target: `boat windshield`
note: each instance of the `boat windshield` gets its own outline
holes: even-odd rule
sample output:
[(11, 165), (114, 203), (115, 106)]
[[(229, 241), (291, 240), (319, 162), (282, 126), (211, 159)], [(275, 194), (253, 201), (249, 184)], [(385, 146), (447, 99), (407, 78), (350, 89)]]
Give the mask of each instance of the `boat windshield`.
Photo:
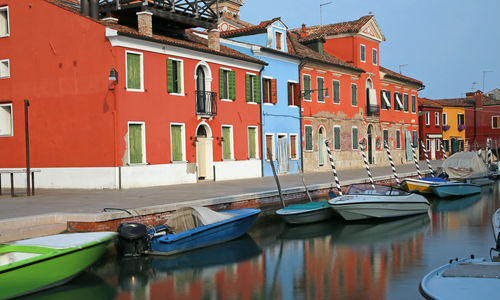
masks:
[(399, 196), (408, 195), (408, 193), (404, 191), (390, 186), (375, 184), (370, 184), (355, 184), (351, 185), (347, 191), (347, 195), (373, 195), (394, 196)]

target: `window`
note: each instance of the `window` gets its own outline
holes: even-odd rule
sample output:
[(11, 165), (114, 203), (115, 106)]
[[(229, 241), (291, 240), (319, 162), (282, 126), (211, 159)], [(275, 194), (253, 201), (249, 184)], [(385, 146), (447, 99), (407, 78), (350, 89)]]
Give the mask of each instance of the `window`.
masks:
[(277, 96), (276, 92), (277, 86), (276, 79), (263, 78), (263, 103), (276, 104), (277, 102)]
[(179, 94), (183, 94), (183, 74), (182, 61), (168, 58), (167, 61), (167, 85), (168, 93)]
[[(303, 75), (303, 89), (304, 91), (308, 91), (311, 90), (311, 79), (310, 75)], [(303, 97), (305, 101), (311, 101), (311, 93), (309, 92), (304, 92), (304, 93)]]
[(258, 76), (254, 74), (248, 74), (247, 72), (246, 77), (246, 102), (253, 103), (260, 103), (260, 76)]
[(383, 129), (383, 138), (384, 146), (386, 142), (388, 146), (389, 144), (389, 131), (387, 129)]
[(142, 53), (139, 53), (126, 51), (126, 59), (127, 81), (127, 90), (132, 91), (143, 91), (143, 58)]
[(411, 111), (412, 113), (416, 113), (416, 97), (417, 96), (413, 95), (411, 97)]
[(12, 104), (8, 103), (10, 104), (0, 104), (0, 136), (13, 136), (13, 127), (12, 108)]
[(381, 90), (381, 108), (384, 109), (390, 109), (391, 107), (391, 95), (390, 91), (385, 90)]
[(435, 139), (435, 147), (436, 151), (440, 151), (440, 141), (439, 139)]
[(335, 80), (333, 80), (333, 89), (332, 87), (333, 95), (333, 103), (338, 104), (340, 104), (340, 82)]
[(443, 143), (445, 152), (449, 152), (449, 140), (447, 140), (443, 139)]
[(363, 62), (367, 61), (366, 60), (366, 49), (365, 45), (361, 44), (360, 45), (360, 60)]
[(357, 85), (355, 84), (351, 84), (351, 102), (352, 106), (357, 106)]
[(373, 65), (377, 65), (377, 49), (373, 48), (372, 49), (372, 59)]
[(144, 123), (129, 123), (129, 164), (142, 164), (146, 162), (145, 157), (145, 144), (144, 127)]
[(297, 83), (292, 82), (288, 82), (288, 105), (291, 106), (300, 106), (300, 85)]
[(317, 99), (318, 102), (324, 102), (325, 100), (324, 80), (322, 77), (321, 77), (317, 77), (317, 90), (318, 88), (317, 94), (318, 98)]
[(428, 152), (430, 149), (430, 144), (431, 140), (430, 139), (426, 139), (426, 147), (425, 145), (426, 149), (425, 147), (425, 152)]
[(269, 153), (271, 153), (272, 158), (273, 162), (275, 157), (274, 144), (274, 134), (266, 134), (266, 150), (265, 157), (266, 155), (266, 160), (269, 160)]
[(418, 135), (416, 130), (414, 130), (412, 131), (413, 137), (412, 135), (413, 139), (412, 143), (414, 147), (418, 145)]
[(258, 151), (258, 147), (257, 143), (258, 139), (257, 131), (257, 127), (248, 127), (248, 155), (249, 159), (254, 159), (258, 158), (258, 154), (257, 156)]
[(357, 150), (358, 148), (358, 128), (356, 127), (352, 127), (352, 148), (353, 150)]
[(396, 130), (396, 147), (397, 149), (401, 149), (401, 132), (400, 130)]
[(185, 150), (184, 135), (185, 137), (184, 130), (184, 124), (171, 124), (171, 145), (172, 161), (185, 161)]
[(459, 114), (457, 115), (458, 121), (458, 125), (463, 125), (465, 124), (465, 120), (464, 116), (465, 118), (464, 114)]
[(395, 98), (394, 105), (394, 109), (397, 111), (401, 111), (403, 106), (401, 100), (401, 93), (395, 92), (394, 95), (394, 100)]
[(290, 158), (293, 159), (298, 159), (298, 137), (297, 139), (298, 135), (296, 134), (290, 134)]
[(0, 60), (0, 78), (9, 78), (10, 76), (10, 67), (9, 60), (7, 59), (5, 60)]
[(334, 146), (334, 150), (341, 150), (341, 127), (339, 126), (334, 126)]
[(283, 33), (278, 31), (275, 32), (275, 37), (276, 49), (279, 50), (283, 50)]
[(435, 126), (439, 126), (439, 122), (440, 120), (439, 116), (439, 112), (435, 112)]
[(224, 69), (220, 68), (222, 69), (219, 69), (219, 95), (221, 100), (235, 100), (235, 71)]
[(232, 145), (233, 145), (233, 141), (232, 143), (233, 137), (232, 130), (232, 126), (222, 126), (222, 139), (223, 137), (222, 145), (223, 159), (233, 159), (234, 157)]
[(0, 37), (2, 37), (9, 36), (10, 32), (9, 23), (9, 19), (8, 6), (3, 6), (5, 7), (0, 7)]
[(425, 124), (428, 126), (430, 126), (430, 112), (425, 112)]
[(497, 129), (500, 128), (500, 116), (492, 116), (492, 127), (493, 129)]
[(312, 127), (311, 125), (306, 125), (305, 128), (305, 150), (307, 151), (311, 151), (313, 150), (313, 146)]
[(448, 124), (447, 121), (447, 113), (442, 113), (442, 123), (443, 125), (447, 125)]
[(408, 112), (409, 110), (409, 101), (408, 94), (404, 94), (403, 97), (404, 95), (404, 112)]

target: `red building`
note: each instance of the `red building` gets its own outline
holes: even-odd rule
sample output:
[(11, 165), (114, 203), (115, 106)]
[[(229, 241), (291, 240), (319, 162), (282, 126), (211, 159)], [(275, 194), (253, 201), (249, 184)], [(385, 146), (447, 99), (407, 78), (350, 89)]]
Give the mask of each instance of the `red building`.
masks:
[[(419, 130), (420, 136), (419, 143), (423, 142), (426, 148), (429, 159), (440, 159), (443, 157), (441, 149), (443, 137), (442, 126), (450, 126), (443, 123), (443, 116), (442, 118), (443, 109), (442, 105), (436, 101), (425, 98), (419, 98), (418, 100), (420, 113), (419, 122)], [(420, 158), (421, 160), (425, 159), (423, 148), (420, 146)]]
[(85, 15), (89, 6), (79, 7), (79, 1), (40, 0), (35, 2), (24, 0), (4, 0), (1, 5), (0, 60), (2, 66), (0, 76), (0, 164), (1, 168), (25, 168), (24, 99), (29, 99), (29, 119), (31, 167), (42, 169), (36, 184), (41, 187), (104, 188), (149, 186), (183, 183), (206, 179), (228, 179), (261, 176), (260, 129), (260, 104), (246, 102), (246, 78), (250, 75), (258, 76), (265, 63), (218, 44), (218, 31), (211, 31), (209, 40), (198, 38), (189, 31), (189, 27), (202, 26), (216, 29), (216, 16), (178, 16), (184, 23), (169, 22), (166, 27), (162, 12), (144, 3), (141, 12), (124, 1), (120, 10), (102, 6), (94, 8), (95, 0), (90, 0), (90, 16)]

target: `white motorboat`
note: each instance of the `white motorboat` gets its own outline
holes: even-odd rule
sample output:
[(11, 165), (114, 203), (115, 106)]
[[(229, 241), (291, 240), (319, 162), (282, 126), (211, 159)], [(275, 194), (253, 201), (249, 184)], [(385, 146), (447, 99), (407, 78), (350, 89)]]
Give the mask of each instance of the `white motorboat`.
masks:
[(496, 250), (499, 251), (500, 249), (500, 235), (499, 237), (500, 231), (500, 209), (497, 209), (493, 215), (492, 218), (492, 224), (494, 237), (496, 244)]
[(419, 194), (409, 193), (394, 187), (376, 184), (355, 184), (350, 186), (345, 195), (334, 198), (328, 201), (332, 208), (346, 220), (359, 220), (371, 218), (384, 218), (399, 217), (427, 213), (430, 206), (426, 198)]

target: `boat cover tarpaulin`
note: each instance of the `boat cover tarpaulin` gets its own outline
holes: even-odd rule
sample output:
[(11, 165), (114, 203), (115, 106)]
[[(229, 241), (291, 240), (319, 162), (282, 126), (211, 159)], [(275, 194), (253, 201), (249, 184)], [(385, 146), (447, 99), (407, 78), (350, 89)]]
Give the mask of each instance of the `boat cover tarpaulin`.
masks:
[(473, 178), (486, 177), (489, 175), (489, 171), (484, 163), (475, 152), (457, 152), (446, 159), (443, 163), (442, 167), (448, 175), (450, 179), (462, 179)]
[(175, 212), (170, 216), (165, 224), (173, 233), (178, 233), (201, 226), (210, 224), (233, 218), (236, 214), (216, 212), (208, 208), (204, 207), (183, 207)]

